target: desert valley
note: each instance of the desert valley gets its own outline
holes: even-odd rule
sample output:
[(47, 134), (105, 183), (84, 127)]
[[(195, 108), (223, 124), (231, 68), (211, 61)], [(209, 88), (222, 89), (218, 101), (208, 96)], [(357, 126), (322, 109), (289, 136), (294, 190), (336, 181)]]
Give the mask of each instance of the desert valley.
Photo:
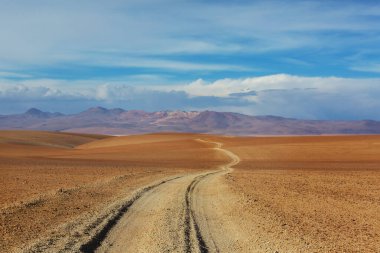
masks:
[(202, 134), (164, 133), (124, 136), (116, 136), (29, 131), (0, 131), (0, 173), (2, 181), (0, 203), (0, 252), (377, 252), (380, 247), (380, 135), (327, 136), (239, 137)]

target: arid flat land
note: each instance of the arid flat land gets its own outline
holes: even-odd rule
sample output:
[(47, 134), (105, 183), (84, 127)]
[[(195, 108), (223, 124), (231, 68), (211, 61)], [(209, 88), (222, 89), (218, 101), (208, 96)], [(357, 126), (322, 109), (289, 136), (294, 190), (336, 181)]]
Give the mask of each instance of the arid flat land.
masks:
[(172, 133), (114, 137), (110, 136), (28, 131), (0, 131), (0, 252), (380, 252), (380, 136), (253, 137), (232, 137), (195, 134), (178, 134)]
[(233, 249), (247, 249), (251, 252), (380, 252), (380, 136), (320, 136), (316, 137), (295, 137), (223, 138), (224, 147), (238, 155), (242, 161), (235, 166), (233, 172), (220, 179), (222, 190), (231, 194), (230, 201), (221, 212), (232, 216), (239, 233), (245, 233), (241, 240), (236, 236), (230, 245), (234, 245)]

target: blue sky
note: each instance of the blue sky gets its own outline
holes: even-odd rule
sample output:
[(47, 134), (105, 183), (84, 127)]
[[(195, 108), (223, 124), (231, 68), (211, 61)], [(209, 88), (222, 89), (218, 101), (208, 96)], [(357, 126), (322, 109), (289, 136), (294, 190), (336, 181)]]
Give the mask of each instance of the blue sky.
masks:
[(44, 110), (74, 113), (92, 106), (121, 107), (126, 109), (161, 110), (203, 110), (232, 111), (255, 115), (270, 114), (288, 117), (318, 119), (380, 119), (380, 3), (376, 1), (246, 1), (124, 0), (103, 1), (95, 0), (34, 0), (0, 0), (0, 114), (18, 113), (32, 107), (38, 107)]

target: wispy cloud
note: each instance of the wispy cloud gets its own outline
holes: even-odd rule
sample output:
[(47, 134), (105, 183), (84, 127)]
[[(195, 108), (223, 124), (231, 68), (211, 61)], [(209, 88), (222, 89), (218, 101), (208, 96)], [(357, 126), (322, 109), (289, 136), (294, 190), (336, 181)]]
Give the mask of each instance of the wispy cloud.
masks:
[[(91, 55), (95, 63), (104, 65), (146, 68), (154, 68), (196, 71), (202, 70), (217, 71), (226, 69), (241, 70), (260, 68), (261, 63), (253, 57), (250, 63), (244, 62), (231, 64), (230, 58), (242, 54), (264, 54), (287, 50), (314, 50), (318, 54), (330, 54), (334, 57), (337, 50), (345, 54), (354, 54), (364, 48), (376, 48), (380, 41), (380, 29), (379, 25), (380, 11), (380, 3), (350, 1), (342, 5), (341, 1), (252, 1), (239, 1), (218, 3), (203, 1), (173, 1), (169, 0), (151, 1), (94, 1), (86, 0), (78, 2), (73, 0), (48, 2), (41, 0), (31, 2), (21, 0), (4, 2), (0, 11), (0, 61), (10, 67), (15, 68), (68, 63), (91, 64), (85, 55), (89, 52), (103, 52), (108, 59), (95, 54)], [(211, 57), (212, 55), (231, 55), (222, 59), (212, 57), (214, 61), (206, 62), (201, 58), (192, 57), (192, 61), (170, 59), (172, 55), (203, 55)], [(301, 55), (297, 60), (289, 63), (296, 65), (307, 60)], [(120, 53), (132, 60), (120, 60)], [(161, 60), (153, 59), (157, 55), (162, 56)]]
[(31, 75), (14, 72), (10, 72), (2, 71), (0, 73), (0, 78), (32, 78), (32, 76)]
[(351, 67), (352, 70), (364, 72), (379, 73), (380, 73), (380, 63), (369, 63), (371, 64), (360, 65)]
[(176, 71), (196, 71), (194, 70), (203, 71), (254, 71), (254, 69), (247, 67), (236, 65), (226, 64), (201, 63), (181, 61), (160, 59), (143, 57), (122, 57), (116, 56), (118, 57), (104, 57), (106, 58), (98, 57), (90, 58), (86, 60), (86, 65), (92, 65), (114, 67), (136, 67), (156, 69), (160, 69)]

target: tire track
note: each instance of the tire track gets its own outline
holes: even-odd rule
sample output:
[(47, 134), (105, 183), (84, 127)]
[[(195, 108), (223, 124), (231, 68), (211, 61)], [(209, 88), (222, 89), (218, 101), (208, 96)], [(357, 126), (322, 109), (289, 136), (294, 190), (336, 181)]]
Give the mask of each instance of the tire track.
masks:
[(109, 233), (121, 218), (129, 209), (135, 202), (147, 193), (157, 187), (161, 185), (179, 178), (184, 176), (179, 176), (165, 180), (153, 185), (146, 187), (141, 190), (134, 196), (128, 201), (121, 206), (116, 212), (107, 222), (88, 242), (84, 244), (80, 247), (80, 251), (84, 253), (93, 253), (98, 249)]
[[(198, 224), (195, 218), (195, 212), (191, 206), (192, 201), (192, 197), (194, 190), (197, 185), (203, 178), (217, 172), (213, 172), (205, 175), (201, 175), (196, 177), (187, 188), (186, 192), (185, 201), (185, 231), (184, 229), (185, 235), (185, 249), (186, 253), (190, 253), (193, 248), (197, 248), (201, 253), (208, 253), (209, 251), (205, 241), (202, 235)], [(191, 234), (192, 229), (195, 233), (196, 241), (196, 245), (192, 245)]]
[[(197, 249), (201, 253), (208, 253), (210, 249), (206, 242), (206, 238), (202, 234), (199, 223), (196, 218), (193, 200), (194, 192), (198, 184), (208, 177), (218, 174), (223, 173), (227, 173), (232, 171), (232, 167), (240, 162), (240, 158), (236, 155), (230, 151), (222, 149), (223, 143), (215, 142), (199, 139), (196, 141), (207, 143), (211, 143), (216, 145), (213, 149), (224, 153), (231, 158), (231, 162), (226, 165), (221, 166), (219, 170), (211, 172), (195, 177), (191, 184), (187, 187), (185, 199), (185, 227), (184, 231), (185, 235), (185, 252), (189, 253)], [(211, 235), (207, 239), (212, 242), (213, 249), (215, 252), (219, 252), (219, 250), (213, 239)], [(195, 240), (192, 240), (192, 233), (194, 234)]]

